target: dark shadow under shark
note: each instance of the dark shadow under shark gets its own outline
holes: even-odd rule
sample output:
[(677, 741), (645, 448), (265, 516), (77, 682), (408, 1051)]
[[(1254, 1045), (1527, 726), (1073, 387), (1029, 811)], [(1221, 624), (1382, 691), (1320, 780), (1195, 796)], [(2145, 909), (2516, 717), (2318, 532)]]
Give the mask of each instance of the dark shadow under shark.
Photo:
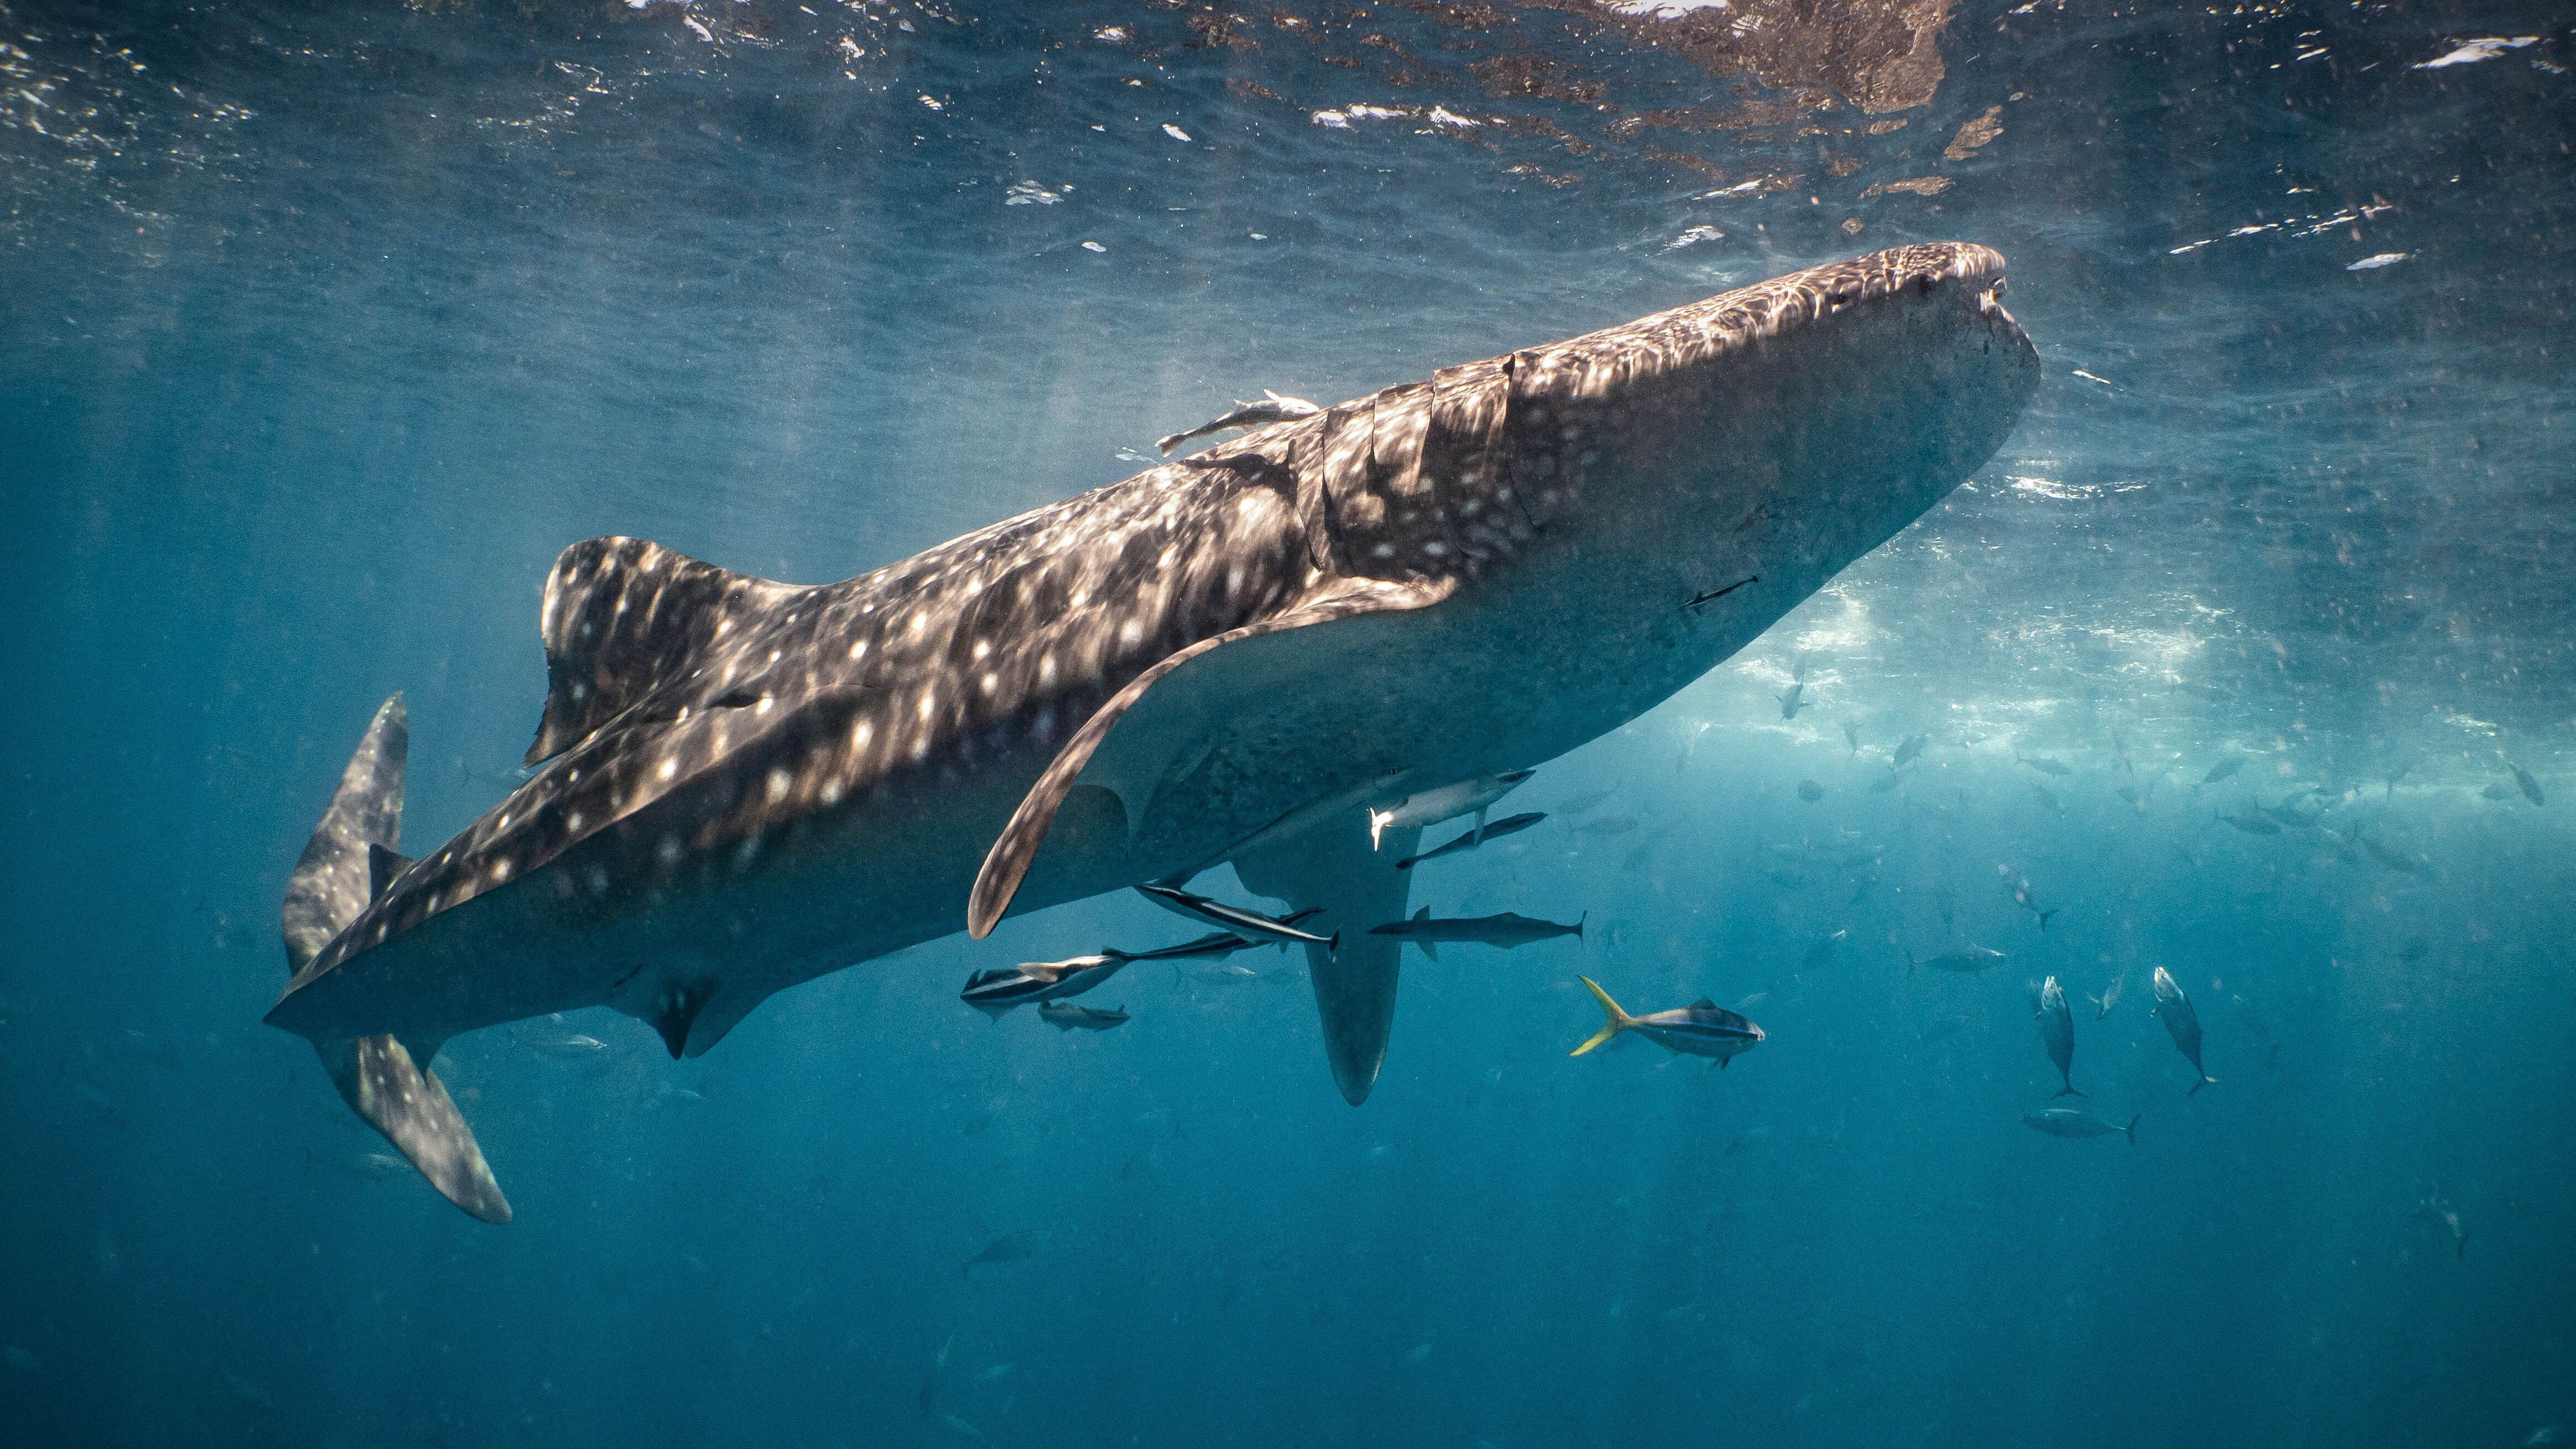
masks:
[(1474, 362), (1258, 431), (837, 584), (794, 586), (746, 577), (625, 537), (573, 544), (547, 578), (541, 622), (551, 686), (523, 784), (456, 838), (417, 861), (397, 856), (403, 723), (398, 699), (380, 711), (290, 884), (284, 920), (293, 979), (267, 1021), (314, 1040), (348, 1099), (462, 1208), (496, 1221), (509, 1211), (430, 1062), (455, 1033), (603, 1003), (653, 1024), (675, 1055), (703, 1053), (774, 991), (963, 927), (980, 939), (1004, 915), (1233, 862), (1247, 889), (1320, 910), (1310, 964), (1336, 1084), (1355, 1105), (1375, 1083), (1393, 1019), (1399, 942), (1365, 927), (1403, 918), (1416, 828), (1370, 843), (1368, 807), (1546, 761), (1637, 716), (1741, 648), (1850, 562), (1900, 530), (1992, 456), (2037, 388), (2036, 350), (2000, 303), (2004, 258), (1978, 245), (1911, 246), (1808, 270), (1564, 342)]

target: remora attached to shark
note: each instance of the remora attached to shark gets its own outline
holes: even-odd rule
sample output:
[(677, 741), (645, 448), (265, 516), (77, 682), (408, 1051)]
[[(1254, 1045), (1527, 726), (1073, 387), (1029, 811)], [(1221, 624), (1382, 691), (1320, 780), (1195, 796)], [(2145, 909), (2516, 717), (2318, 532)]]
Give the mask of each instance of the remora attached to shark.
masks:
[[(1980, 245), (1910, 246), (1796, 273), (1574, 339), (1440, 371), (1039, 509), (842, 583), (802, 587), (745, 577), (632, 538), (598, 538), (567, 548), (547, 580), (541, 622), (551, 685), (524, 784), (456, 838), (416, 863), (391, 855), (391, 836), (327, 816), (312, 848), (330, 858), (326, 909), (288, 917), (293, 982), (267, 1019), (333, 1053), (401, 1048), (416, 1104), (439, 1046), (457, 1032), (604, 1003), (653, 1024), (675, 1055), (703, 1053), (774, 991), (964, 927), (980, 938), (1003, 916), (1232, 862), (1248, 890), (1320, 910), (1308, 954), (1334, 1077), (1354, 1104), (1374, 1085), (1392, 1020), (1400, 942), (1364, 928), (1405, 916), (1412, 829), (1371, 848), (1362, 807), (1538, 764), (1636, 717), (1715, 665), (1967, 478), (2007, 436), (2038, 385), (2036, 350), (2000, 303), (2004, 258)], [(469, 1212), (504, 1214), (471, 1134), (440, 1091), (435, 1113), (363, 1112)], [(365, 789), (379, 815), (400, 805), (399, 772)], [(351, 851), (377, 859), (360, 886)]]

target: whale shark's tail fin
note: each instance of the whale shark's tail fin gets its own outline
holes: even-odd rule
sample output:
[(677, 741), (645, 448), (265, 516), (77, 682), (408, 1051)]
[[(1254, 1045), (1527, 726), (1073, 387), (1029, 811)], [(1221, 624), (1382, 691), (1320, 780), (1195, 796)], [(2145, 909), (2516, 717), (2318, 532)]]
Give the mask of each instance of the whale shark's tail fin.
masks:
[[(350, 762), (288, 885), (282, 912), (282, 931), (290, 973), (298, 972), (358, 916), (406, 862), (393, 852), (399, 838), (408, 737), (407, 713), (399, 694), (381, 706)], [(315, 1040), (314, 1045), (343, 1100), (398, 1148), (444, 1196), (471, 1215), (489, 1222), (507, 1222), (512, 1215), (468, 1126), (428, 1065), (439, 1043), (418, 1042), (419, 1051), (390, 1035)]]
[(1305, 945), (1329, 1062), (1337, 1087), (1354, 1107), (1367, 1099), (1381, 1070), (1391, 1032), (1403, 938), (1368, 931), (1371, 923), (1403, 918), (1411, 878), (1394, 867), (1390, 858), (1411, 854), (1420, 844), (1421, 827), (1384, 829), (1384, 852), (1372, 848), (1368, 831), (1337, 809), (1293, 836), (1263, 841), (1233, 858), (1237, 875), (1253, 893), (1320, 909), (1301, 929), (1332, 932), (1339, 946)]

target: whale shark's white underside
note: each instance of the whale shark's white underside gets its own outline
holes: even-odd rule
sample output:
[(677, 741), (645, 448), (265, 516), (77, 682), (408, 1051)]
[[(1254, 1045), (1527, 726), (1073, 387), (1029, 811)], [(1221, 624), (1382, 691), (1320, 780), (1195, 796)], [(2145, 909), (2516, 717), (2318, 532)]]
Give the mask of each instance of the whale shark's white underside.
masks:
[(508, 1213), (428, 1062), (456, 1032), (604, 1002), (656, 1025), (675, 1053), (702, 1053), (769, 994), (826, 972), (1020, 911), (1231, 862), (1249, 889), (1324, 911), (1304, 927), (1342, 940), (1338, 955), (1308, 947), (1335, 1080), (1355, 1104), (1375, 1081), (1393, 1012), (1398, 943), (1365, 927), (1404, 916), (1407, 830), (1370, 847), (1366, 805), (1543, 762), (1637, 716), (1716, 664), (1969, 476), (2002, 443), (2038, 385), (2036, 351), (1999, 301), (2005, 262), (1979, 245), (1912, 246), (1808, 270), (1578, 338), (1464, 365), (1241, 437), (840, 583), (801, 587), (744, 577), (632, 538), (595, 539), (567, 548), (547, 581), (541, 627), (552, 685), (524, 784), (459, 836), (417, 862), (393, 855), (402, 786), (399, 706), (380, 712), (289, 892), (290, 986), (267, 1020), (314, 1039), (354, 1104), (469, 1212)]

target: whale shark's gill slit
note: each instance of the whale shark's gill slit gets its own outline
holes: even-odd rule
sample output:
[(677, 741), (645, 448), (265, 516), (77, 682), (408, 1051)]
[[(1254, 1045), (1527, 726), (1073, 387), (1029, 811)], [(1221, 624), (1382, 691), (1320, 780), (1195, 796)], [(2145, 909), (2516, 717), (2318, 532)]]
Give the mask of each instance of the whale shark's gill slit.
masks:
[(976, 940), (988, 936), (1014, 897), (1077, 776), (1122, 717), (1148, 692), (1182, 666), (1227, 644), (1366, 614), (1413, 610), (1441, 601), (1456, 590), (1455, 578), (1408, 583), (1363, 579), (1346, 580), (1340, 591), (1269, 619), (1230, 630), (1189, 645), (1145, 670), (1104, 703), (1069, 740), (1019, 805), (986, 857), (968, 897), (968, 931)]

